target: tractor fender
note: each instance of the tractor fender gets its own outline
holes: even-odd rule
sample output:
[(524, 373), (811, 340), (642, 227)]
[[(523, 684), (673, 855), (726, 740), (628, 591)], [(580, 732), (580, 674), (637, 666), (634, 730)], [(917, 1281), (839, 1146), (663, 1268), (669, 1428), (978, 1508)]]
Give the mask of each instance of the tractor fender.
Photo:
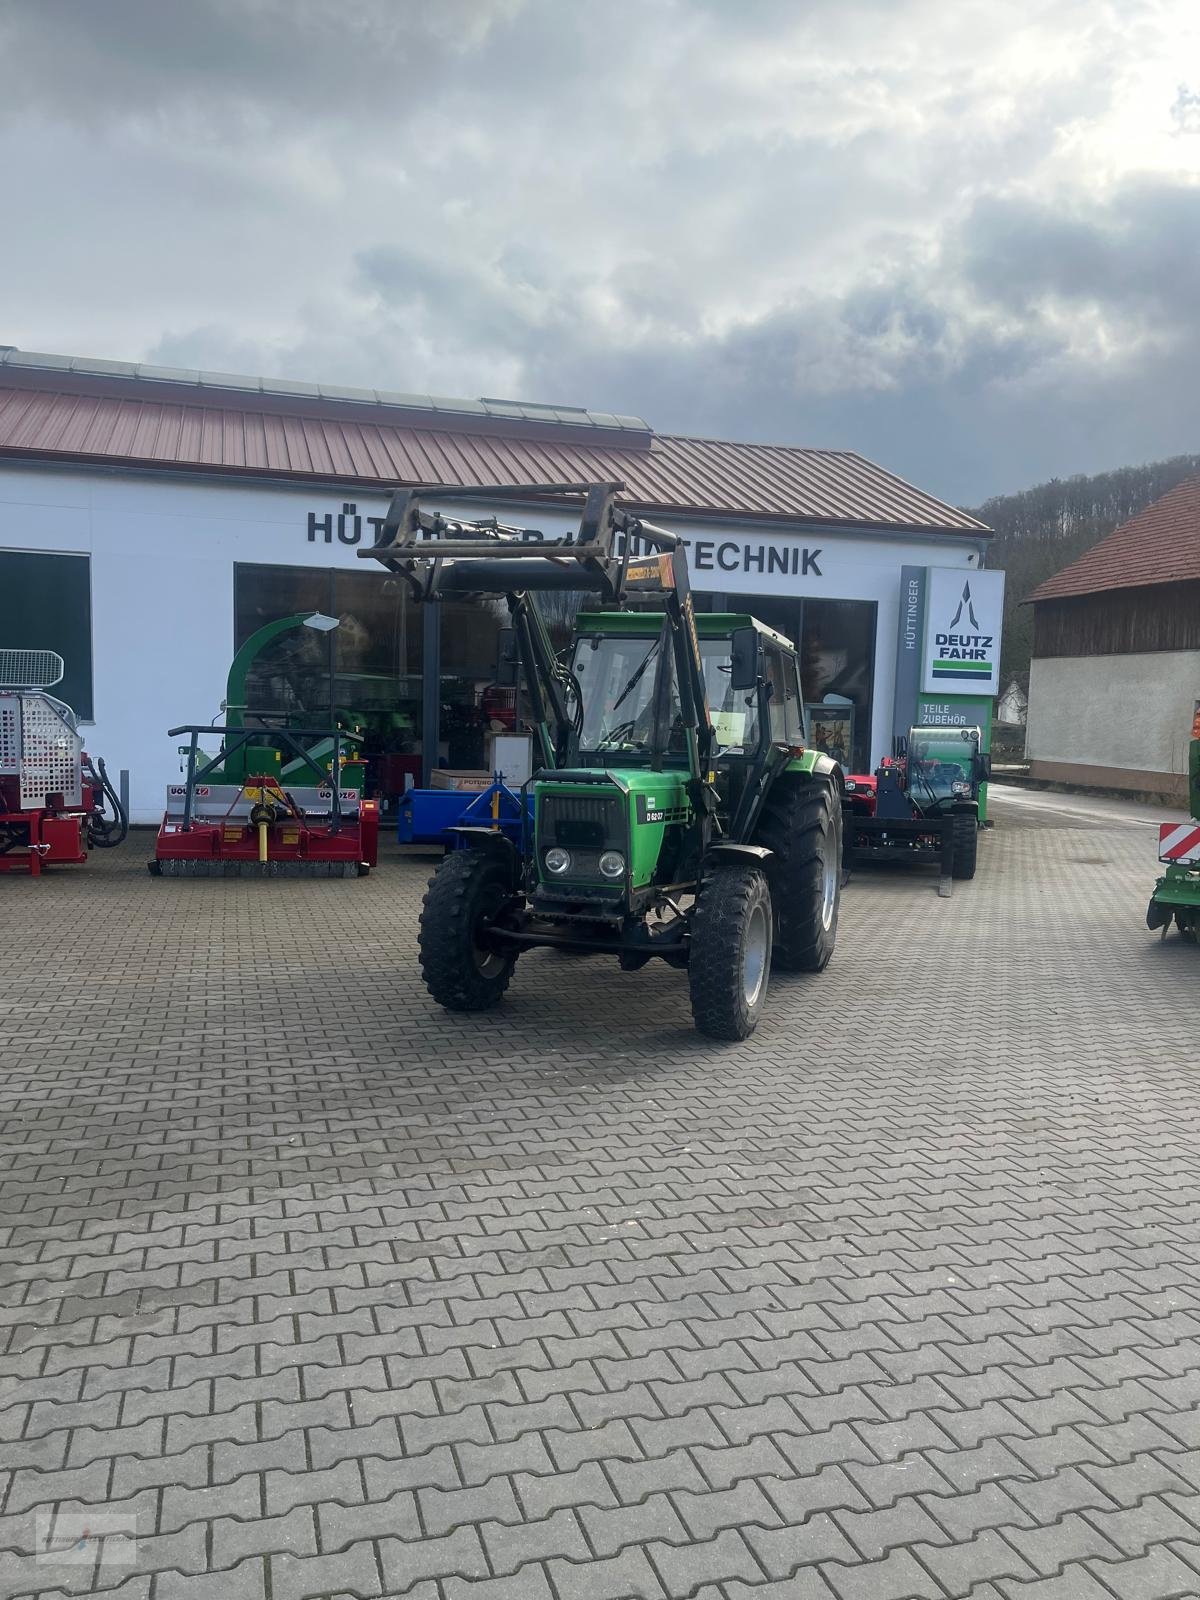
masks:
[(785, 773), (800, 773), (830, 778), (836, 783), (840, 791), (844, 791), (845, 775), (841, 765), (835, 760), (822, 752), (807, 748), (803, 754), (791, 761), (785, 769)]
[(765, 846), (746, 843), (726, 842), (718, 842), (710, 847), (704, 859), (704, 866), (763, 866), (774, 857), (774, 852)]
[(454, 835), (463, 847), (480, 852), (496, 854), (512, 861), (515, 870), (517, 850), (513, 842), (500, 831), (484, 826), (454, 825), (444, 828), (446, 833)]

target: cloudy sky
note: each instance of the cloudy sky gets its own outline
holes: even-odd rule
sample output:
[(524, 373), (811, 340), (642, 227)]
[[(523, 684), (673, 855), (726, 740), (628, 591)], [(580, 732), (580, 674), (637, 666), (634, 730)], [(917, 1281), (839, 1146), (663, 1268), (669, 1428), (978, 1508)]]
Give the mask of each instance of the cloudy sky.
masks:
[(661, 431), (856, 448), (936, 492), (965, 503), (1044, 478), (1200, 449), (1200, 6), (1193, 0), (0, 0), (0, 152), (6, 226), (0, 256), (0, 341), (38, 349), (454, 395), (516, 397), (640, 414)]

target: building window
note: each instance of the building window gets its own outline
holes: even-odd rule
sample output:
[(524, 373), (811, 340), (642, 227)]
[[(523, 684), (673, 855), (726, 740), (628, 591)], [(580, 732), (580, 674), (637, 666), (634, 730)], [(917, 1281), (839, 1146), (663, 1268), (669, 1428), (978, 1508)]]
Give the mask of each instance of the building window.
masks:
[(849, 770), (864, 773), (870, 770), (870, 755), (877, 605), (868, 601), (804, 599), (801, 609), (801, 631), (799, 641), (802, 681), (807, 702), (834, 710), (849, 707), (851, 728)]
[(247, 705), (254, 711), (301, 713), (324, 725), (334, 707), (355, 712), (415, 737), (420, 729), (422, 616), (403, 579), (386, 574), (236, 563), (235, 568), (235, 647), (240, 648), (261, 626), (285, 617), (319, 611), (339, 618), (340, 627), (326, 635), (300, 626), (271, 640), (252, 666), (247, 683)]
[(63, 658), (65, 670), (62, 682), (51, 691), (70, 706), (81, 721), (91, 721), (94, 714), (92, 664), (90, 565), (88, 556), (6, 551), (0, 553), (0, 645), (10, 648), (53, 650)]
[(828, 710), (820, 726), (838, 730), (838, 743), (828, 751), (857, 773), (869, 771), (877, 609), (876, 602), (773, 596), (726, 596), (728, 610), (748, 613), (790, 639), (799, 652), (803, 692), (808, 706), (810, 727), (814, 722), (811, 707), (818, 706)]
[[(324, 635), (299, 626), (268, 642), (248, 675), (246, 701), (251, 710), (286, 714), (325, 726), (335, 710), (365, 729), (365, 751), (370, 759), (411, 755), (420, 749), (423, 732), (422, 674), (423, 612), (403, 578), (383, 571), (351, 571), (238, 563), (235, 567), (235, 644), (238, 649), (264, 624), (295, 614), (319, 611), (339, 618), (339, 627)], [(485, 759), (486, 714), (482, 692), (496, 680), (500, 628), (508, 621), (503, 600), (448, 599), (439, 603), (441, 614), (441, 730), (451, 766), (481, 768)]]

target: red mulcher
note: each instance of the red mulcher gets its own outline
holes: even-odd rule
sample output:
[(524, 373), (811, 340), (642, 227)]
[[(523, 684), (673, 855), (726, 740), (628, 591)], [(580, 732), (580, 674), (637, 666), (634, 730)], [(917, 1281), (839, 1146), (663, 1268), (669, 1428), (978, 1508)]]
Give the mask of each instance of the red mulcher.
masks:
[[(168, 786), (167, 805), (149, 871), (159, 877), (351, 877), (364, 875), (377, 863), (379, 804), (361, 796), (362, 761), (340, 755), (344, 734), (340, 729), (238, 728), (190, 725), (169, 730), (171, 738), (187, 734), (185, 782)], [(210, 756), (199, 748), (199, 738), (216, 734), (221, 738), (221, 752)], [(328, 758), (312, 754), (322, 743), (329, 748)], [(261, 770), (268, 760), (276, 771)]]
[(85, 863), (90, 849), (115, 846), (125, 838), (127, 822), (118, 797), (109, 782), (102, 759), (94, 764), (85, 752), (72, 708), (45, 691), (62, 680), (64, 660), (52, 650), (0, 649), (0, 873), (23, 873), (38, 877), (46, 865)]

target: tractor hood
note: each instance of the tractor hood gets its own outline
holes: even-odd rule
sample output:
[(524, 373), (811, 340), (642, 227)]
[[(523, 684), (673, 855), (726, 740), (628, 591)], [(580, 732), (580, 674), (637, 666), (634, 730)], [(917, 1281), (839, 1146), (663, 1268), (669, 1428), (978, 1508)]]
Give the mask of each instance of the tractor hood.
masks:
[(652, 884), (663, 853), (664, 834), (671, 825), (685, 822), (690, 815), (686, 771), (654, 771), (643, 768), (565, 769), (533, 784), (535, 803), (535, 845), (539, 894), (557, 899), (578, 898), (630, 909), (638, 892)]

